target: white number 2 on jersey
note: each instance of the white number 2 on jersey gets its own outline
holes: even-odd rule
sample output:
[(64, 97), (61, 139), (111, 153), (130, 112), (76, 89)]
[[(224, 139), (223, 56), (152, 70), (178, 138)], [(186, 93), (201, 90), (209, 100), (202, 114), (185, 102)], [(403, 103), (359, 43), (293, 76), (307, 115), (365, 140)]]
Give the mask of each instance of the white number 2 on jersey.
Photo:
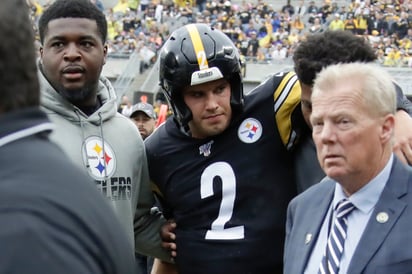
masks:
[(213, 179), (217, 176), (221, 178), (222, 184), (222, 199), (218, 216), (213, 222), (210, 229), (206, 233), (205, 239), (212, 240), (227, 240), (244, 239), (244, 225), (228, 228), (223, 227), (232, 217), (236, 193), (236, 180), (234, 172), (231, 166), (225, 162), (216, 162), (207, 167), (203, 172), (201, 178), (201, 186), (200, 190), (202, 199), (209, 197), (213, 195)]

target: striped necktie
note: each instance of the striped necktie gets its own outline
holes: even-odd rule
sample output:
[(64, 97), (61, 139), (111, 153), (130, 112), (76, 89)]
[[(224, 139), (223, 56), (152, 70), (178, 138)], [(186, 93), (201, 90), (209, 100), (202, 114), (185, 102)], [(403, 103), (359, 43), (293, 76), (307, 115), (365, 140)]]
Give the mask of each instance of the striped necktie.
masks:
[(339, 271), (340, 260), (343, 253), (345, 238), (346, 240), (347, 221), (347, 217), (352, 211), (355, 207), (351, 202), (346, 199), (342, 199), (337, 205), (335, 210), (336, 214), (328, 239), (325, 252), (320, 265), (319, 274), (337, 274)]

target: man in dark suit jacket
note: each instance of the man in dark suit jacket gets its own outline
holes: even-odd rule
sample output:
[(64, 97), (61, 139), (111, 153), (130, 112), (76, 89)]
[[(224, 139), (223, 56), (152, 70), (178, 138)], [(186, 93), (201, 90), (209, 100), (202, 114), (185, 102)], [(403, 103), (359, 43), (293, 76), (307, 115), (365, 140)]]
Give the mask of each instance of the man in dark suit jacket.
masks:
[(408, 192), (412, 191), (412, 169), (401, 163), (392, 152), (395, 105), (395, 91), (390, 76), (381, 69), (371, 64), (355, 63), (330, 66), (319, 74), (315, 81), (312, 97), (312, 114), (310, 120), (313, 127), (313, 138), (316, 144), (318, 159), (327, 176), (321, 183), (317, 184), (295, 198), (288, 207), (287, 229), (284, 258), (284, 274), (309, 273), (317, 273), (326, 250), (326, 244), (335, 218), (334, 207), (342, 197), (347, 199), (356, 207), (347, 218), (346, 240), (343, 245), (343, 253), (338, 265), (340, 273), (412, 273), (412, 233), (412, 195)]

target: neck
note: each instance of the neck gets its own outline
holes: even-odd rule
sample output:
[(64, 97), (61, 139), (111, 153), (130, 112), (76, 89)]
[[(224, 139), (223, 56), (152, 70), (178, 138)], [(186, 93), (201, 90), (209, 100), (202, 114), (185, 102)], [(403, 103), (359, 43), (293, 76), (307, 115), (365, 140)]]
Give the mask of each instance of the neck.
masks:
[(367, 184), (378, 175), (384, 169), (390, 158), (392, 152), (391, 150), (383, 153), (383, 154), (379, 161), (375, 165), (371, 164), (369, 169), (367, 171), (353, 174), (352, 176), (343, 177), (336, 181), (340, 183), (345, 193), (348, 197), (358, 191)]
[(81, 105), (77, 105), (78, 108), (88, 116), (92, 115), (95, 111), (101, 107), (101, 105), (102, 105), (100, 100), (99, 97), (97, 97), (94, 104)]

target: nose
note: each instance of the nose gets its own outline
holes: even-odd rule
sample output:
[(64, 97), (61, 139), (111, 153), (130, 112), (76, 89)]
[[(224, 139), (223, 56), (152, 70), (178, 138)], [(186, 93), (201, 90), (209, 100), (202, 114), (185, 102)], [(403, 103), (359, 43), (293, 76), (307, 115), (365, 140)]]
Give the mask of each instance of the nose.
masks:
[(217, 109), (218, 105), (216, 96), (212, 93), (211, 93), (207, 96), (206, 101), (206, 109), (209, 110), (213, 110)]
[(331, 123), (325, 122), (320, 133), (320, 138), (323, 144), (324, 143), (330, 143), (335, 141), (336, 139), (335, 128), (333, 124)]
[(66, 48), (64, 55), (64, 60), (67, 61), (71, 62), (79, 60), (81, 57), (80, 51), (75, 43), (69, 43)]

